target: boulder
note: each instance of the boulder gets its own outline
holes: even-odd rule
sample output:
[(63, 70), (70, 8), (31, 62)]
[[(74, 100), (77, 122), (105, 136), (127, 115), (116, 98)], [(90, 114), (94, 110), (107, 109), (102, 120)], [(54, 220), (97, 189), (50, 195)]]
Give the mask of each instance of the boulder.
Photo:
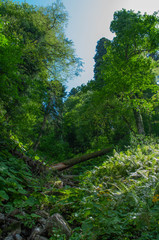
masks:
[(60, 230), (61, 233), (66, 235), (67, 239), (69, 239), (69, 238), (72, 234), (72, 230), (67, 222), (60, 214), (56, 213), (57, 214), (54, 214), (48, 219), (45, 227), (50, 235), (51, 235), (53, 227), (54, 228), (58, 228), (56, 229)]
[(36, 212), (36, 214), (44, 218), (49, 218), (49, 214), (44, 210), (40, 210)]
[(0, 214), (0, 223), (3, 223), (5, 220), (5, 215), (1, 213)]
[(24, 240), (21, 236), (20, 234), (17, 234), (14, 236), (15, 240)]
[(36, 226), (32, 231), (32, 232), (29, 238), (27, 239), (29, 240), (33, 240), (31, 239), (35, 240), (36, 237), (41, 235), (44, 231), (44, 228), (40, 226)]
[(9, 234), (4, 240), (14, 240), (13, 236)]
[(37, 235), (34, 239), (35, 240), (50, 240), (48, 238), (41, 236)]

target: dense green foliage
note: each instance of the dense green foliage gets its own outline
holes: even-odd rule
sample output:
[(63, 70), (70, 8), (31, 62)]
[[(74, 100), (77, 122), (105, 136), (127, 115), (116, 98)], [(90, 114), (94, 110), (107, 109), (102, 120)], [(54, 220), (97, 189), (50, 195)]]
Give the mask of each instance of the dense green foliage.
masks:
[[(80, 176), (80, 185), (76, 188), (67, 188), (59, 191), (63, 193), (58, 205), (62, 212), (66, 212), (67, 218), (70, 213), (69, 220), (70, 222), (78, 226), (75, 231), (71, 239), (86, 239), (90, 240), (101, 239), (112, 239), (121, 240), (141, 239), (139, 240), (152, 239), (157, 240), (159, 236), (159, 220), (158, 216), (159, 204), (158, 163), (159, 154), (158, 150), (159, 146), (155, 139), (142, 138), (140, 137), (137, 139), (132, 137), (131, 142), (132, 146), (128, 148), (125, 152), (120, 152), (114, 151), (113, 156), (102, 159), (105, 161), (98, 167), (94, 167), (94, 169), (86, 172)], [(138, 141), (140, 141), (140, 145), (138, 145)]]
[[(15, 208), (20, 207), (28, 207), (30, 206), (27, 195), (28, 195), (31, 188), (35, 190), (34, 187), (36, 180), (35, 181), (31, 173), (31, 172), (25, 163), (21, 160), (14, 157), (5, 150), (2, 150), (0, 156), (1, 165), (0, 172), (0, 199), (1, 211), (2, 209), (6, 212), (10, 212), (14, 210)], [(30, 190), (28, 192), (27, 189), (29, 186)], [(7, 203), (5, 202), (8, 201)]]
[[(112, 41), (103, 37), (97, 42), (94, 71), (94, 79), (83, 85), (72, 89), (68, 95), (64, 84), (70, 78), (79, 73), (81, 69), (81, 64), (74, 51), (72, 42), (65, 37), (65, 26), (67, 22), (67, 14), (62, 3), (56, 0), (51, 7), (40, 8), (24, 3), (20, 4), (9, 1), (0, 1), (0, 8), (0, 212), (8, 215), (19, 209), (15, 217), (20, 220), (27, 229), (32, 228), (40, 217), (37, 213), (41, 210), (46, 210), (50, 215), (58, 212), (64, 216), (74, 230), (70, 240), (92, 240), (103, 239), (130, 240), (135, 239), (142, 240), (159, 239), (159, 233), (159, 184), (158, 162), (159, 156), (159, 119), (158, 70), (159, 30), (158, 26), (159, 18), (157, 14), (149, 15), (123, 9), (114, 13), (114, 17), (109, 29), (116, 34)], [(71, 157), (104, 149), (110, 146), (114, 145), (114, 152), (110, 156), (97, 158), (80, 164), (62, 174), (52, 170), (54, 164), (62, 162)], [(54, 228), (51, 239), (63, 240), (67, 238)], [(6, 236), (0, 227), (0, 239)], [(65, 174), (72, 177), (70, 181), (65, 181)]]
[(3, 1), (0, 6), (0, 13), (2, 21), (2, 36), (5, 36), (7, 43), (1, 45), (1, 64), (0, 72), (1, 76), (0, 99), (0, 108), (2, 109), (1, 126), (6, 135), (10, 135), (10, 131), (26, 144), (27, 143), (29, 148), (33, 144), (37, 149), (41, 136), (45, 134), (46, 125), (50, 129), (54, 128), (60, 120), (62, 105), (62, 100), (65, 95), (65, 90), (61, 83), (74, 73), (76, 73), (78, 61), (75, 56), (71, 41), (66, 38), (64, 32), (64, 27), (67, 19), (67, 15), (63, 9), (63, 5), (58, 2), (47, 8), (38, 8), (24, 3), (21, 5), (7, 1)]
[[(76, 129), (87, 129), (82, 136), (86, 141), (85, 147), (89, 148), (98, 137), (108, 139), (108, 142), (118, 143), (123, 139), (126, 143), (131, 132), (135, 134), (158, 134), (158, 86), (156, 82), (156, 77), (158, 74), (158, 62), (157, 58), (158, 50), (158, 27), (157, 29), (158, 19), (156, 13), (150, 16), (146, 14), (142, 15), (140, 12), (136, 13), (132, 11), (122, 10), (115, 13), (110, 28), (116, 35), (112, 41), (102, 37), (97, 43), (95, 59), (94, 78), (85, 86), (77, 87), (77, 89), (73, 89), (69, 97), (66, 102), (66, 120), (67, 129), (69, 129), (68, 134), (73, 131), (76, 136), (72, 136), (80, 147), (81, 145), (80, 141), (78, 144), (78, 137), (82, 140)], [(73, 124), (67, 126), (67, 122), (71, 117)], [(88, 138), (90, 135), (90, 141)], [(76, 125), (74, 129), (74, 124)]]
[[(70, 224), (75, 227), (73, 235), (70, 239), (124, 239), (126, 240), (137, 239), (143, 240), (148, 239), (158, 239), (159, 220), (158, 215), (159, 206), (158, 163), (159, 154), (158, 150), (159, 146), (157, 139), (141, 137), (136, 138), (131, 136), (131, 147), (128, 146), (126, 152), (118, 152), (114, 150), (113, 156), (107, 157), (102, 159), (103, 163), (95, 167), (91, 170), (87, 170), (77, 178), (79, 182), (78, 186), (71, 187), (66, 185), (63, 189), (58, 189), (58, 185), (62, 182), (59, 179), (52, 176), (47, 185), (43, 184), (47, 179), (43, 179), (40, 186), (38, 181), (33, 179), (30, 172), (26, 172), (26, 165), (22, 164), (22, 160), (19, 160), (6, 153), (6, 151), (2, 150), (1, 159), (3, 158), (3, 165), (1, 165), (1, 189), (0, 193), (1, 201), (1, 208), (7, 212), (12, 211), (18, 207), (26, 210), (25, 216), (17, 215), (27, 226), (32, 227), (39, 216), (34, 214), (35, 210), (41, 206), (45, 209), (49, 207), (52, 214), (58, 212), (64, 215)], [(65, 239), (63, 236), (56, 233), (53, 239)], [(93, 161), (94, 166), (99, 164), (95, 161)], [(87, 169), (87, 164), (84, 168)]]

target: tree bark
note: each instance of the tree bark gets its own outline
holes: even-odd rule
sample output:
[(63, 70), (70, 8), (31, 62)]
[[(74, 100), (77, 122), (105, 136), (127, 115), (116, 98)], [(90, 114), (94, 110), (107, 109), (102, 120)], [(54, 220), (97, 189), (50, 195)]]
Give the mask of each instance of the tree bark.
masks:
[(135, 109), (133, 108), (134, 115), (136, 123), (137, 131), (138, 129), (138, 134), (146, 135), (145, 134), (145, 133), (143, 121), (140, 109), (138, 108), (139, 109)]
[(36, 153), (38, 147), (40, 143), (41, 137), (43, 136), (46, 124), (46, 123), (48, 116), (51, 103), (51, 98), (49, 98), (49, 100), (48, 104), (46, 108), (46, 111), (44, 112), (44, 116), (41, 128), (37, 139), (33, 147), (33, 149)]
[(109, 148), (104, 149), (100, 151), (95, 152), (83, 155), (79, 157), (72, 158), (63, 162), (58, 163), (49, 167), (49, 168), (44, 165), (44, 163), (37, 160), (33, 160), (33, 159), (27, 156), (26, 156), (22, 153), (21, 153), (16, 150), (12, 151), (12, 154), (15, 156), (20, 158), (24, 160), (30, 168), (32, 172), (39, 175), (39, 174), (44, 172), (48, 170), (54, 170), (61, 171), (71, 167), (79, 163), (84, 162), (97, 157), (105, 155), (113, 150), (113, 147), (109, 147)]
[(91, 159), (104, 155), (112, 151), (113, 149), (113, 147), (109, 147), (109, 148), (104, 149), (100, 151), (94, 152), (89, 154), (83, 155), (79, 157), (72, 158), (63, 162), (55, 164), (56, 165), (51, 166), (51, 170), (52, 169), (60, 171), (71, 167), (79, 163), (84, 162)]
[(41, 129), (40, 130), (38, 137), (33, 147), (33, 149), (36, 153), (38, 147), (40, 143), (41, 138), (43, 135), (43, 134), (45, 127), (47, 119), (47, 114), (45, 114), (44, 117)]

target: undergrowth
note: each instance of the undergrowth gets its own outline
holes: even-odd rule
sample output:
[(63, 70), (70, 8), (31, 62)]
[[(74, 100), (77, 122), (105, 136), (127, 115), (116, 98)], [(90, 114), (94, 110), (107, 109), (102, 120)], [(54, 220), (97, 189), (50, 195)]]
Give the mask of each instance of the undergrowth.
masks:
[(7, 148), (1, 150), (0, 155), (0, 212), (8, 215), (12, 213), (18, 209), (16, 217), (21, 220), (24, 225), (31, 228), (35, 225), (36, 221), (39, 216), (35, 213), (41, 206), (45, 201), (46, 197), (43, 193), (44, 185), (45, 180), (46, 182), (46, 177), (44, 178), (35, 176), (31, 171), (27, 165), (22, 159), (15, 157), (9, 152)]
[[(52, 214), (59, 212), (69, 223), (73, 229), (73, 234), (69, 240), (131, 240), (135, 239), (142, 240), (155, 240), (159, 239), (159, 150), (159, 144), (156, 139), (148, 138), (132, 139), (131, 144), (124, 152), (114, 150), (113, 156), (103, 157), (101, 164), (80, 174), (78, 178), (79, 183), (72, 187), (67, 185), (62, 188), (57, 188), (58, 177), (50, 175), (42, 178), (33, 176), (33, 175), (23, 160), (13, 157), (8, 151), (3, 149), (0, 154), (0, 208), (1, 212), (9, 213), (18, 208), (22, 210), (17, 216), (26, 226), (31, 228), (35, 225), (38, 218), (37, 209), (46, 209)], [(60, 240), (65, 240), (64, 236), (60, 235), (55, 232), (51, 239)]]
[(102, 165), (84, 173), (84, 174), (80, 176), (80, 185), (76, 188), (69, 188), (67, 187), (59, 191), (63, 194), (55, 205), (56, 208), (61, 209), (61, 212), (65, 213), (70, 223), (75, 226), (74, 233), (71, 238), (71, 240), (75, 239), (88, 240), (94, 240), (98, 239), (105, 240), (130, 240), (135, 239), (142, 240), (159, 239), (159, 154), (159, 145), (155, 140), (149, 139), (141, 140), (137, 143), (133, 138), (132, 143), (132, 147), (128, 147), (127, 151), (121, 152), (114, 151), (113, 156), (106, 159)]

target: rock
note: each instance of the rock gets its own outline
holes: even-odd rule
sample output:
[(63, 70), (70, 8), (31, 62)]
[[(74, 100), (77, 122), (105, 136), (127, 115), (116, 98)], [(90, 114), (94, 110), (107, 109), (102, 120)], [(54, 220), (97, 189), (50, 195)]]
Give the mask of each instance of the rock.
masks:
[(53, 226), (54, 227), (60, 230), (61, 232), (62, 233), (66, 235), (68, 239), (72, 234), (72, 230), (67, 222), (60, 214), (56, 213), (57, 214), (54, 214), (48, 219), (46, 224), (46, 228), (48, 232), (51, 236), (52, 230)]
[(19, 235), (21, 234), (16, 234), (14, 238), (16, 239), (14, 240), (23, 240), (23, 238)]
[[(67, 222), (60, 214), (56, 213), (57, 214), (54, 214), (50, 217), (46, 219), (44, 218), (42, 218), (38, 220), (40, 224), (34, 228), (29, 238), (26, 239), (31, 240), (48, 240), (48, 238), (44, 237), (45, 235), (46, 233), (46, 236), (52, 236), (53, 234), (53, 228), (57, 228), (62, 234), (65, 234), (67, 239), (72, 235), (72, 230)], [(44, 212), (41, 214), (42, 215), (46, 217), (46, 215), (48, 216), (48, 214), (45, 214), (45, 212)], [(43, 234), (44, 236), (42, 236)], [(18, 238), (17, 240), (19, 240)], [(39, 213), (38, 214), (40, 215)]]
[(45, 219), (49, 218), (49, 214), (45, 211), (43, 210), (41, 210), (35, 213), (43, 218), (47, 218)]
[(21, 225), (18, 221), (17, 223), (13, 223), (11, 226), (12, 230), (11, 231), (12, 235), (16, 235), (19, 234), (17, 235), (21, 234)]
[(45, 226), (47, 221), (45, 218), (39, 218), (38, 220), (38, 224), (39, 223), (43, 226)]
[(8, 235), (4, 240), (14, 240), (13, 236), (12, 235)]
[(48, 238), (41, 236), (37, 235), (34, 239), (35, 240), (48, 240)]
[(27, 228), (25, 228), (23, 227), (20, 235), (24, 237), (22, 238), (25, 240), (27, 239), (28, 240), (30, 235), (31, 235), (32, 231), (31, 229)]
[(13, 234), (13, 236), (17, 234), (20, 234), (21, 232), (21, 223), (13, 219), (8, 219), (8, 221), (3, 230), (5, 234), (6, 233), (11, 233), (12, 236)]
[(46, 229), (42, 228), (44, 227), (36, 226), (33, 230), (29, 238), (28, 239), (28, 240), (35, 239), (35, 238), (37, 235), (41, 235), (44, 231)]
[(42, 233), (43, 232), (43, 228), (39, 227), (36, 227), (33, 232), (33, 234), (38, 235)]
[(0, 223), (3, 223), (5, 220), (5, 215), (1, 213), (0, 214)]

